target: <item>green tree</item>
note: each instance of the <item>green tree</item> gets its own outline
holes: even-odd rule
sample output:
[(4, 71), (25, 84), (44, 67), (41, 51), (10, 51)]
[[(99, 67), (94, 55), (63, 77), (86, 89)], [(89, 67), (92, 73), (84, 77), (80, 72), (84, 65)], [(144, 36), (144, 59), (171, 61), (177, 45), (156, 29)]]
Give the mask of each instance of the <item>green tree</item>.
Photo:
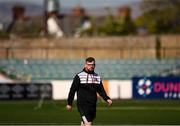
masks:
[(102, 36), (115, 35), (115, 29), (114, 31), (115, 27), (115, 23), (112, 15), (108, 15), (105, 20), (103, 24), (98, 28), (98, 34)]
[(123, 35), (127, 35), (134, 34), (135, 32), (135, 28), (136, 30), (134, 23), (131, 18), (130, 8), (128, 7), (123, 7), (125, 8), (120, 8), (120, 14), (118, 16), (114, 17), (113, 16), (110, 10), (108, 10), (109, 13), (105, 20), (105, 21), (99, 28), (98, 33), (101, 35), (107, 36), (111, 35), (116, 36)]
[(147, 28), (148, 32), (153, 34), (154, 33), (158, 34), (165, 33), (180, 33), (180, 21), (179, 23), (180, 17), (180, 0), (144, 0), (141, 5), (141, 9), (142, 7), (143, 14), (136, 19), (136, 25), (139, 26), (144, 26)]
[(125, 35), (134, 34), (135, 32), (136, 27), (135, 26), (133, 20), (132, 21), (131, 16), (130, 10), (129, 8), (125, 8), (128, 9), (125, 11), (127, 11), (125, 15), (124, 16), (122, 15), (117, 17), (116, 21), (115, 22), (115, 28), (117, 35)]

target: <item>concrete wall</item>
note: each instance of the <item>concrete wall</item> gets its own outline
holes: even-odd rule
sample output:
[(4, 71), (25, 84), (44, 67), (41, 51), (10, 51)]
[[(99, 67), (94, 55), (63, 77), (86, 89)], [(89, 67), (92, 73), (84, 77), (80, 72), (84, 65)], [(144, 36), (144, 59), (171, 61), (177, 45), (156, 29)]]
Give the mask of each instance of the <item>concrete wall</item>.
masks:
[(174, 35), (170, 36), (170, 35), (168, 36), (161, 36), (160, 39), (161, 45), (160, 45), (161, 47), (160, 52), (162, 57), (169, 58), (173, 57), (176, 58), (180, 58), (180, 35)]
[[(105, 89), (107, 94), (113, 99), (131, 99), (132, 97), (132, 81), (130, 80), (104, 80), (103, 83)], [(65, 99), (63, 100), (67, 99), (71, 84), (72, 84), (72, 81), (70, 80), (58, 80), (56, 81), (52, 81), (51, 84), (52, 82), (53, 92), (53, 99), (56, 100), (60, 100)], [(76, 96), (75, 94), (75, 99), (77, 99)]]
[(159, 57), (164, 58), (180, 58), (180, 37), (178, 36), (168, 35), (170, 36), (159, 36), (158, 41), (156, 36), (139, 37), (137, 36), (117, 37), (97, 38), (99, 37), (87, 38), (70, 38), (50, 39), (46, 38), (26, 39), (21, 39), (19, 38), (7, 40), (0, 40), (0, 58), (13, 58), (24, 59), (28, 58), (33, 59), (71, 59), (84, 58), (88, 56), (94, 56), (95, 58), (104, 59), (134, 59), (151, 58), (155, 58)]

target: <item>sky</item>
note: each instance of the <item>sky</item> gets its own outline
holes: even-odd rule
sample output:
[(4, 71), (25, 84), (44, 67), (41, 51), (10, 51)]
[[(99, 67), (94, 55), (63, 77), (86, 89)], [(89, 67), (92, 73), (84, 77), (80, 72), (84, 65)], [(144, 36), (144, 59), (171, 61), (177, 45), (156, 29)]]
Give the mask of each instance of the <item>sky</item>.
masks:
[(123, 4), (125, 4), (129, 2), (136, 2), (141, 0), (60, 0), (62, 6), (67, 6), (67, 7), (71, 6), (69, 7), (74, 6), (79, 4), (79, 3), (86, 8), (102, 7), (113, 6), (119, 6)]
[[(61, 7), (68, 7), (70, 8), (75, 6), (79, 4), (81, 4), (83, 7), (88, 8), (106, 7), (109, 6), (109, 7), (113, 6), (114, 7), (123, 5), (130, 2), (138, 2), (142, 0), (59, 0), (60, 2)], [(1, 1), (17, 1), (28, 2), (35, 3), (41, 5), (43, 4), (43, 0), (0, 0)]]

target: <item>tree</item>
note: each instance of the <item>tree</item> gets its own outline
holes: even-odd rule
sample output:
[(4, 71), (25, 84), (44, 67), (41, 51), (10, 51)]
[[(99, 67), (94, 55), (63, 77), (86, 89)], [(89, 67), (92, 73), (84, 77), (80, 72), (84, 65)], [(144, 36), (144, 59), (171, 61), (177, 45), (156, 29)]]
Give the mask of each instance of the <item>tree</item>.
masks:
[(117, 12), (118, 12), (117, 16), (115, 17), (114, 18), (110, 10), (108, 10), (109, 13), (107, 17), (106, 18), (105, 22), (103, 24), (99, 29), (98, 31), (100, 35), (104, 35), (106, 36), (111, 35), (116, 36), (123, 35), (127, 35), (134, 34), (135, 32), (135, 27), (134, 23), (131, 18), (131, 11), (129, 7), (123, 7), (119, 8)]
[(136, 25), (139, 26), (145, 26), (148, 30), (149, 33), (154, 33), (158, 34), (165, 33), (180, 33), (180, 0), (144, 0), (141, 5), (141, 8), (143, 12), (143, 14), (136, 19)]

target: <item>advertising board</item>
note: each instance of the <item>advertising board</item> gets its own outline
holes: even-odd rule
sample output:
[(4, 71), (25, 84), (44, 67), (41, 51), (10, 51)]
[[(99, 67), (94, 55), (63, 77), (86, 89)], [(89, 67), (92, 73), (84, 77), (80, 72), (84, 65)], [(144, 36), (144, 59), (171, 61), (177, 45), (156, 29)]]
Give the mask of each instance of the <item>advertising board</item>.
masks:
[(49, 83), (0, 83), (0, 99), (39, 99), (43, 97), (45, 99), (52, 99), (52, 85)]
[(135, 77), (132, 79), (133, 85), (133, 98), (140, 99), (180, 99), (180, 78), (178, 77)]

